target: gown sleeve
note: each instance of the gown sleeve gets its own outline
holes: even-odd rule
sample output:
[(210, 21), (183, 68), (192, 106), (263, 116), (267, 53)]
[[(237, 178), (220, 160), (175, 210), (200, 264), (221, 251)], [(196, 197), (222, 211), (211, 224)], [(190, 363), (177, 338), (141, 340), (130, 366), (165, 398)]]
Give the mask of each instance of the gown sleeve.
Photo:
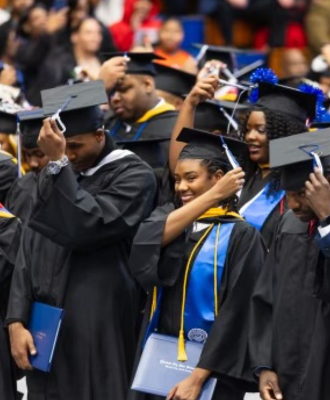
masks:
[(31, 228), (58, 244), (73, 249), (78, 248), (82, 250), (105, 245), (111, 240), (117, 242), (128, 237), (133, 237), (140, 222), (150, 214), (155, 200), (156, 192), (156, 179), (151, 169), (142, 163), (133, 161), (122, 168), (110, 182), (102, 184), (97, 194), (92, 195), (80, 186), (74, 173), (69, 165), (62, 169), (59, 175), (55, 176), (47, 175), (44, 170), (40, 179), (38, 201), (33, 211), (29, 224)]
[(183, 234), (163, 249), (161, 245), (163, 233), (168, 216), (174, 209), (174, 205), (169, 203), (161, 207), (158, 207), (140, 226), (138, 231), (134, 239), (130, 261), (131, 270), (134, 276), (143, 288), (148, 291), (154, 286), (172, 286), (178, 278), (180, 272), (185, 250), (185, 235)]
[(21, 236), (21, 222), (16, 218), (5, 218), (1, 217), (0, 220), (0, 314), (5, 314), (7, 304), (9, 295), (10, 284), (13, 272)]
[(14, 270), (12, 278), (6, 322), (7, 324), (16, 321), (21, 321), (26, 327), (28, 323), (30, 315), (30, 308), (33, 296), (30, 270), (31, 272), (29, 252), (31, 236), (28, 228), (23, 230), (22, 237), (17, 256)]
[(315, 273), (314, 295), (322, 300), (327, 303), (330, 303), (330, 233), (329, 233), (322, 237), (319, 232), (316, 233), (315, 240), (320, 250), (320, 253)]
[(198, 367), (210, 370), (220, 379), (234, 382), (237, 387), (242, 384), (241, 390), (252, 391), (256, 389), (250, 365), (249, 336), (249, 327), (250, 305), (252, 296), (257, 279), (264, 265), (266, 251), (264, 243), (259, 232), (250, 226), (238, 232), (233, 231), (234, 238), (229, 250), (230, 256), (226, 263), (228, 277), (223, 298), (220, 302), (219, 314), (216, 319), (205, 345), (199, 362)]

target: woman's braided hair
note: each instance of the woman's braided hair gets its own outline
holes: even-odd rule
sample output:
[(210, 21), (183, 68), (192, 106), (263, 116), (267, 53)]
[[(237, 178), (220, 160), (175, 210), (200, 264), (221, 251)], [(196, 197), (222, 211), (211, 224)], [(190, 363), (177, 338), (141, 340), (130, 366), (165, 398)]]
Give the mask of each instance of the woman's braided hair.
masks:
[[(241, 139), (244, 140), (247, 130), (247, 122), (251, 113), (254, 111), (261, 111), (264, 113), (266, 121), (266, 132), (268, 140), (286, 137), (301, 133), (306, 132), (307, 128), (305, 124), (297, 119), (268, 109), (255, 106), (248, 112), (241, 128)], [(280, 190), (280, 170), (276, 169), (272, 169), (270, 177), (270, 185), (268, 195), (272, 195)], [(249, 159), (245, 161), (246, 164), (242, 166), (246, 173), (246, 180), (250, 179), (255, 173), (259, 167)]]

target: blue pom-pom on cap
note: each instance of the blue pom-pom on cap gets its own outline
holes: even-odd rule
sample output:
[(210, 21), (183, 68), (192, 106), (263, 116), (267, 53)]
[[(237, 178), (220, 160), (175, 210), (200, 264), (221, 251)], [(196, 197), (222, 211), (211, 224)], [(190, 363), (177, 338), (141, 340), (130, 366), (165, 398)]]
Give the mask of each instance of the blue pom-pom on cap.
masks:
[[(272, 69), (268, 68), (259, 68), (254, 72), (252, 73), (249, 80), (252, 84), (267, 83), (272, 84), (274, 85), (278, 83), (278, 78), (274, 71)], [(252, 90), (249, 96), (249, 100), (251, 103), (255, 103), (258, 101), (259, 97), (259, 90), (257, 86), (256, 88), (252, 89)]]

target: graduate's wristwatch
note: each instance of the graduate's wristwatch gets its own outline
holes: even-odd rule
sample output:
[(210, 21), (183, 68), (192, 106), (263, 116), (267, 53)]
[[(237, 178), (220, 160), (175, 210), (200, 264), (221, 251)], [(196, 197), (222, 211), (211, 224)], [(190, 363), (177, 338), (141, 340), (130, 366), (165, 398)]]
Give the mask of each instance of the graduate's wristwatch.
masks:
[(58, 175), (61, 170), (61, 169), (67, 165), (68, 165), (69, 161), (67, 156), (65, 154), (60, 160), (54, 161), (49, 161), (49, 162), (47, 166), (47, 174), (52, 175)]

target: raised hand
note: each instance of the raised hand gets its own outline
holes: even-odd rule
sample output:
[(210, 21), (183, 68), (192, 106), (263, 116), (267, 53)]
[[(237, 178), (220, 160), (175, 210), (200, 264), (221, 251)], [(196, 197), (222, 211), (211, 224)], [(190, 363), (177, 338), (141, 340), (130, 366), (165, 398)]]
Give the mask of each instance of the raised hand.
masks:
[(38, 145), (41, 151), (48, 157), (50, 161), (57, 161), (63, 158), (65, 154), (66, 145), (66, 141), (64, 136), (59, 129), (55, 121), (51, 120), (51, 118), (48, 118), (43, 121), (43, 126), (41, 129), (38, 140)]

